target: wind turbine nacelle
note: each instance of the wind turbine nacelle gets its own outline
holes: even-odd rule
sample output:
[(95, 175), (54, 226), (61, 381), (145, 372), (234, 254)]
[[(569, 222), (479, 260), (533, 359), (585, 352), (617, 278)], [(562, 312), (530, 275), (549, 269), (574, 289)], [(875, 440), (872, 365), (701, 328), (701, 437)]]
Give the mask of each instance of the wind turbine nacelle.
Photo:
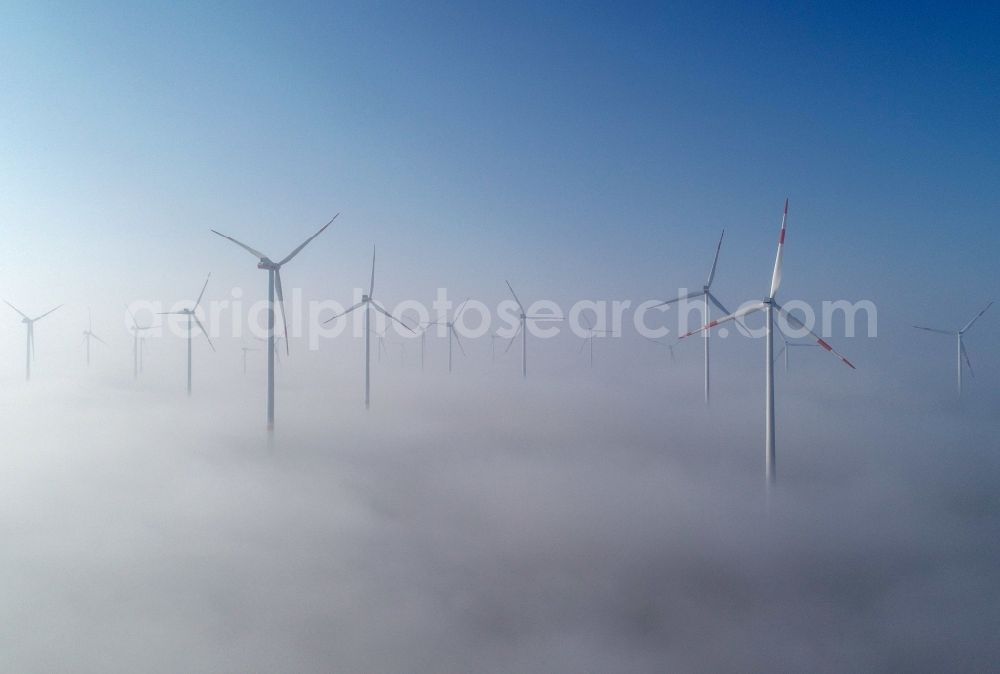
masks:
[(271, 270), (275, 270), (279, 269), (279, 266), (268, 258), (261, 258), (257, 265), (259, 269)]

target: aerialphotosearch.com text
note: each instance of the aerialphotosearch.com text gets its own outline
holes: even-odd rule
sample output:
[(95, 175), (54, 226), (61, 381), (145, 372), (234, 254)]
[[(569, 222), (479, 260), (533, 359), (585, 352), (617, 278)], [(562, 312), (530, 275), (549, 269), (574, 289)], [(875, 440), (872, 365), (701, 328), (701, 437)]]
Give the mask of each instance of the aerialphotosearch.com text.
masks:
[[(683, 299), (667, 304), (658, 299), (638, 300), (580, 299), (569, 304), (547, 299), (534, 300), (523, 307), (527, 318), (522, 321), (522, 308), (512, 299), (505, 299), (491, 306), (476, 298), (451, 297), (446, 288), (439, 288), (431, 304), (410, 298), (390, 306), (378, 303), (403, 325), (372, 309), (369, 322), (372, 330), (382, 335), (389, 329), (404, 338), (417, 336), (424, 330), (447, 337), (447, 323), (452, 322), (460, 337), (474, 339), (492, 334), (505, 339), (513, 338), (523, 326), (534, 339), (554, 338), (566, 330), (583, 339), (596, 332), (601, 336), (620, 337), (628, 330), (648, 339), (672, 339), (696, 330), (711, 320), (719, 320), (723, 314), (714, 308), (708, 316), (703, 299)], [(304, 300), (300, 288), (287, 291), (283, 303), (275, 302), (275, 335), (281, 335), (285, 324), (290, 339), (306, 339), (310, 350), (318, 349), (323, 340), (338, 338), (346, 332), (354, 337), (363, 337), (366, 307), (341, 317), (345, 310), (363, 301), (363, 289), (354, 289), (352, 301), (346, 306), (335, 300)], [(877, 337), (878, 311), (871, 300), (822, 300), (817, 306), (794, 298), (781, 304), (804, 324), (804, 329), (776, 313), (777, 326), (788, 338), (808, 337), (808, 329), (823, 338), (854, 338), (861, 329), (867, 337)], [(234, 286), (226, 299), (205, 299), (195, 311), (211, 338), (220, 336), (266, 338), (268, 333), (269, 304), (266, 299), (247, 300), (242, 289)], [(187, 317), (159, 315), (191, 307), (191, 301), (169, 303), (156, 300), (133, 300), (127, 309), (142, 324), (153, 326), (145, 332), (149, 338), (164, 334), (186, 336)], [(766, 334), (761, 317), (726, 322), (713, 329), (713, 336), (725, 338), (737, 332), (745, 337), (760, 338)], [(726, 308), (737, 313), (742, 306), (760, 302), (759, 298), (748, 298), (744, 303)], [(127, 328), (133, 326), (128, 312), (122, 317)], [(679, 288), (677, 296), (687, 295), (687, 288)]]

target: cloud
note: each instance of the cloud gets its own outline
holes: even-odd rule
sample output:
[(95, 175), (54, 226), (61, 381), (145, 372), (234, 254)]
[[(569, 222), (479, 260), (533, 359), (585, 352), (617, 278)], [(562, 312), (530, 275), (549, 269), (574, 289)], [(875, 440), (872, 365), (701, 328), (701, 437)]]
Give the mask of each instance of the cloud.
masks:
[(4, 671), (157, 672), (399, 672), (929, 671), (989, 669), (998, 647), (996, 443), (977, 409), (920, 415), (910, 402), (875, 414), (869, 399), (839, 399), (830, 410), (788, 390), (779, 402), (779, 489), (764, 499), (756, 390), (735, 382), (709, 409), (650, 380), (632, 389), (580, 375), (556, 382), (429, 377), (380, 378), (375, 408), (366, 416), (352, 387), (316, 376), (279, 393), (279, 433), (271, 450), (262, 439), (256, 393), (224, 380), (206, 385), (191, 402), (172, 390), (61, 381), (5, 389), (7, 464), (0, 488), (0, 524), (6, 545), (0, 568)]

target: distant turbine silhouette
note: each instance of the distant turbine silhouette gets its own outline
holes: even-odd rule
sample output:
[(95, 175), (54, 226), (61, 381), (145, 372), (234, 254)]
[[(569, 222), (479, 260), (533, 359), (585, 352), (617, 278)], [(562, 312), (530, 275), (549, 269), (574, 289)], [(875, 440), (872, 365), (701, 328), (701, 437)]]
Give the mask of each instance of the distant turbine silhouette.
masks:
[(497, 339), (504, 339), (495, 333), (490, 333), (491, 353), (491, 363), (495, 363), (496, 353), (496, 348), (495, 343)]
[(89, 368), (90, 363), (91, 347), (91, 340), (94, 339), (103, 344), (107, 345), (107, 343), (93, 332), (92, 327), (92, 316), (90, 311), (88, 308), (88, 328), (82, 332), (86, 350), (86, 362)]
[(658, 339), (643, 336), (645, 337), (643, 338), (652, 343), (662, 347), (666, 347), (668, 349), (671, 362), (675, 362), (675, 355), (674, 348), (678, 343), (677, 341), (669, 342)]
[(133, 334), (133, 369), (134, 379), (137, 379), (139, 373), (142, 369), (142, 333), (155, 327), (154, 325), (140, 325), (136, 318), (129, 308), (126, 305), (126, 309), (132, 321), (132, 326), (130, 329)]
[(211, 349), (215, 352), (215, 348), (206, 329), (198, 318), (196, 312), (207, 287), (211, 274), (209, 273), (198, 297), (191, 308), (185, 308), (178, 311), (168, 312), (160, 312), (161, 315), (178, 315), (187, 316), (187, 395), (191, 396), (192, 390), (192, 344), (193, 338), (192, 331), (193, 323), (197, 325), (206, 338)]
[(597, 335), (601, 335), (605, 336), (614, 334), (614, 332), (609, 330), (599, 330), (595, 329), (591, 321), (586, 315), (581, 313), (580, 318), (584, 320), (589, 332), (589, 334), (581, 345), (580, 354), (589, 343), (589, 364), (591, 368), (593, 367), (594, 339)]
[(268, 432), (274, 431), (274, 399), (275, 395), (274, 378), (275, 344), (275, 294), (281, 311), (283, 326), (283, 335), (286, 339), (286, 356), (289, 352), (287, 338), (287, 322), (283, 304), (283, 293), (280, 272), (281, 267), (293, 259), (307, 245), (329, 227), (339, 215), (339, 213), (279, 262), (274, 262), (266, 255), (231, 237), (213, 229), (213, 233), (232, 242), (258, 258), (258, 269), (268, 270), (268, 328), (267, 349), (268, 357), (267, 404), (266, 415)]
[(241, 347), (242, 355), (242, 364), (243, 374), (246, 375), (247, 373), (247, 351), (255, 351), (260, 350), (252, 347), (243, 346)]
[(519, 319), (520, 319), (518, 328), (512, 336), (505, 350), (505, 354), (510, 349), (519, 332), (522, 337), (522, 375), (525, 379), (527, 375), (527, 358), (526, 354), (527, 344), (527, 320), (563, 320), (563, 317), (558, 317), (539, 315), (527, 315), (526, 310), (522, 304), (508, 281), (505, 281), (512, 295), (520, 310)]
[(463, 356), (467, 356), (465, 352), (458, 334), (455, 329), (455, 325), (464, 310), (469, 298), (466, 298), (459, 307), (450, 321), (447, 318), (443, 321), (431, 321), (426, 325), (437, 325), (446, 327), (448, 334), (448, 372), (451, 373), (452, 369), (452, 344), (453, 338), (458, 345)]
[[(364, 351), (365, 357), (364, 380), (364, 403), (366, 409), (370, 408), (370, 337), (373, 331), (370, 320), (372, 310), (378, 311), (393, 321), (415, 334), (414, 330), (393, 315), (374, 299), (375, 265), (375, 249), (373, 246), (373, 254), (369, 292), (363, 295), (361, 301), (348, 309), (324, 321), (324, 325), (342, 317), (360, 308), (364, 308), (364, 332), (365, 338)], [(380, 339), (380, 346), (379, 357), (381, 354), (381, 336)]]
[[(701, 290), (687, 293), (674, 299), (662, 302), (652, 308), (667, 305), (690, 299), (701, 297), (704, 303), (704, 315), (706, 323), (710, 322), (711, 303), (715, 305), (725, 314), (730, 313), (715, 296), (710, 290), (716, 273), (721, 247), (726, 230), (723, 230), (717, 245), (714, 261), (707, 281)], [(704, 335), (704, 393), (706, 405), (710, 399), (710, 369), (709, 346), (709, 331), (705, 330)]]
[(974, 374), (968, 354), (963, 341), (964, 335), (992, 305), (995, 302), (991, 301), (962, 328), (956, 331), (952, 330), (944, 330), (920, 326), (912, 326), (918, 329), (956, 337), (957, 341), (956, 355), (957, 361), (957, 385), (958, 395), (961, 396), (963, 388), (963, 381), (962, 377), (963, 367), (963, 359), (971, 375), (974, 376)]
[(64, 305), (60, 305), (34, 318), (30, 318), (7, 301), (3, 301), (22, 317), (22, 322), (26, 327), (26, 381), (30, 381), (31, 375), (31, 364), (35, 356), (34, 329), (34, 324), (38, 321), (52, 313)]
[(819, 344), (813, 343), (806, 343), (789, 341), (783, 333), (779, 329), (778, 333), (782, 340), (783, 344), (781, 348), (775, 356), (776, 359), (783, 355), (784, 369), (787, 373), (789, 369), (789, 352), (791, 348), (800, 347), (819, 348)]

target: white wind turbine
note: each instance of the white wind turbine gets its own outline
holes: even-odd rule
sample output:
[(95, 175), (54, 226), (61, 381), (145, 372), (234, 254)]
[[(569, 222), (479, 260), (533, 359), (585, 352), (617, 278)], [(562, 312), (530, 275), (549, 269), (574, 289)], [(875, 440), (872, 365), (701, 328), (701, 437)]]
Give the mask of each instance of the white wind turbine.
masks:
[(90, 364), (91, 340), (94, 339), (103, 344), (107, 345), (107, 343), (93, 332), (92, 327), (92, 316), (90, 311), (88, 308), (88, 329), (83, 331), (83, 338), (86, 349), (86, 362), (89, 367)]
[(283, 324), (283, 335), (286, 339), (286, 355), (289, 351), (287, 337), (287, 322), (283, 304), (283, 293), (280, 272), (281, 267), (293, 259), (309, 243), (327, 229), (339, 215), (339, 213), (280, 261), (274, 262), (268, 256), (233, 238), (212, 229), (213, 233), (232, 242), (258, 258), (258, 269), (268, 270), (268, 321), (267, 354), (268, 369), (267, 378), (267, 401), (266, 414), (268, 431), (274, 431), (274, 373), (275, 351), (275, 294), (280, 306)]
[[(701, 297), (704, 303), (704, 317), (707, 324), (711, 319), (711, 303), (718, 307), (725, 315), (730, 313), (710, 290), (716, 273), (721, 247), (725, 233), (724, 228), (719, 239), (712, 267), (708, 278), (701, 290), (689, 292), (674, 299), (662, 302), (654, 307), (664, 306), (684, 300), (694, 299)], [(704, 388), (705, 402), (708, 403), (710, 399), (710, 364), (709, 331), (705, 331), (703, 340), (704, 348)]]
[(818, 345), (837, 356), (849, 367), (857, 369), (848, 359), (834, 349), (825, 341), (810, 330), (799, 320), (776, 302), (775, 297), (781, 282), (781, 267), (787, 220), (788, 201), (786, 198), (769, 294), (764, 300), (746, 305), (735, 312), (716, 320), (709, 321), (705, 326), (685, 334), (680, 340), (702, 331), (706, 331), (720, 324), (737, 319), (757, 311), (765, 311), (766, 342), (765, 365), (765, 461), (767, 484), (773, 484), (775, 477), (775, 412), (774, 379), (774, 316), (775, 310), (800, 329), (806, 330), (816, 341)]
[(178, 315), (187, 317), (187, 394), (190, 396), (192, 392), (192, 358), (193, 324), (197, 324), (198, 327), (204, 335), (211, 349), (215, 352), (215, 347), (211, 340), (208, 332), (199, 319), (196, 312), (207, 287), (211, 274), (209, 273), (198, 297), (192, 307), (170, 312), (160, 312), (160, 315)]
[(453, 340), (457, 343), (463, 356), (467, 356), (465, 352), (458, 334), (455, 329), (455, 325), (462, 313), (470, 298), (466, 298), (449, 321), (447, 318), (443, 321), (430, 321), (426, 325), (433, 325), (444, 326), (448, 333), (448, 372), (451, 373), (452, 369), (452, 344)]
[[(370, 338), (372, 333), (371, 320), (371, 311), (375, 310), (401, 325), (412, 333), (414, 332), (410, 327), (389, 312), (373, 298), (375, 275), (375, 250), (373, 246), (373, 253), (369, 292), (363, 295), (361, 301), (348, 309), (324, 321), (324, 325), (342, 317), (360, 308), (364, 308), (364, 329), (365, 341), (364, 350), (365, 358), (364, 381), (364, 401), (366, 410), (370, 407)], [(381, 355), (382, 338), (380, 334), (380, 353)]]
[(597, 335), (606, 336), (615, 334), (610, 330), (599, 330), (594, 328), (593, 324), (585, 314), (580, 314), (580, 318), (584, 320), (589, 333), (581, 345), (580, 354), (589, 343), (589, 366), (593, 368), (594, 340)]
[(505, 354), (510, 349), (519, 332), (522, 337), (522, 375), (525, 379), (527, 375), (527, 359), (526, 355), (527, 339), (527, 320), (564, 320), (560, 317), (539, 315), (527, 315), (526, 310), (511, 287), (509, 281), (505, 281), (512, 295), (520, 310), (518, 328), (512, 336), (505, 350)]
[(972, 326), (992, 305), (994, 301), (990, 301), (985, 307), (962, 328), (956, 331), (952, 330), (944, 330), (920, 326), (912, 326), (918, 329), (947, 335), (956, 337), (957, 341), (957, 348), (956, 352), (957, 364), (957, 387), (958, 395), (961, 396), (963, 387), (963, 358), (971, 375), (974, 375), (969, 357), (963, 341), (964, 335)]
[(30, 381), (31, 371), (31, 364), (35, 356), (34, 327), (35, 322), (54, 312), (63, 305), (60, 305), (34, 318), (30, 318), (10, 303), (5, 300), (3, 301), (22, 317), (22, 322), (26, 327), (26, 380)]

